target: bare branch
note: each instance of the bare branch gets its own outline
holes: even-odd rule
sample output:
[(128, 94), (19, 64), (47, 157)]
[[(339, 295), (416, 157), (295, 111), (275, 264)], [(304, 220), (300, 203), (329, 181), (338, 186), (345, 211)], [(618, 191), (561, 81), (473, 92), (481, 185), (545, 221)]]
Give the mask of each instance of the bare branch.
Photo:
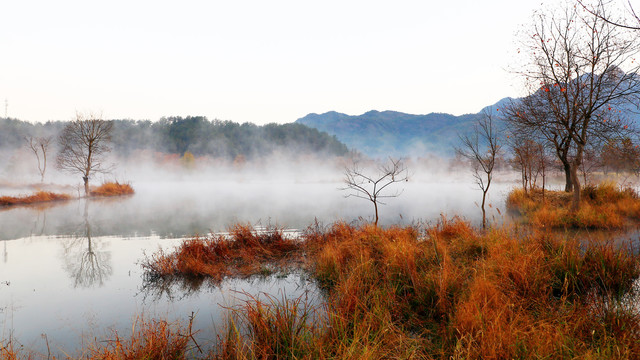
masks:
[(408, 181), (408, 172), (404, 164), (401, 159), (394, 159), (390, 157), (386, 163), (377, 165), (377, 172), (373, 175), (369, 175), (362, 170), (358, 161), (353, 161), (351, 165), (345, 167), (345, 175), (344, 182), (346, 186), (339, 189), (350, 192), (344, 197), (354, 197), (369, 200), (374, 205), (375, 213), (375, 220), (374, 224), (377, 226), (379, 217), (378, 214), (378, 204), (385, 205), (380, 199), (396, 197), (400, 195), (403, 191), (397, 191), (394, 193), (385, 193), (386, 189), (393, 184)]

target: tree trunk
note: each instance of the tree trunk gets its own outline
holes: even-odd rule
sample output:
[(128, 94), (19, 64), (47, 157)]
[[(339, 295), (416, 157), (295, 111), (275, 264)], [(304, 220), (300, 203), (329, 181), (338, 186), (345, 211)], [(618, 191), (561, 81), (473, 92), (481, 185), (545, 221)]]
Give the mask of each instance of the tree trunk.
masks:
[[(565, 173), (565, 182), (566, 180), (565, 188), (565, 192), (572, 192), (573, 190), (572, 172), (572, 168), (570, 163), (565, 159), (561, 159)], [(577, 177), (577, 173), (576, 171), (576, 175)]]
[(89, 197), (88, 196), (90, 195), (89, 188), (89, 178), (87, 176), (83, 176), (84, 186), (85, 192), (85, 196)]
[[(483, 195), (481, 207), (482, 213), (482, 228), (485, 229), (486, 229), (486, 214), (485, 207), (486, 195), (488, 191), (488, 185), (485, 191), (483, 191)], [(525, 187), (525, 191), (526, 193), (526, 189)]]
[(373, 201), (375, 210), (375, 220), (374, 224), (377, 228), (378, 222), (378, 206), (377, 201)]
[(46, 149), (43, 143), (40, 144), (42, 150), (43, 156), (43, 167), (41, 171), (41, 183), (43, 183), (47, 165)]
[(571, 174), (573, 189), (573, 194), (571, 208), (571, 212), (575, 212), (579, 210), (581, 198), (581, 193), (580, 189), (581, 189), (578, 173), (579, 162), (576, 161), (571, 168)]
[(544, 204), (545, 200), (545, 194), (546, 176), (546, 171), (545, 166), (543, 163), (542, 172), (542, 201)]

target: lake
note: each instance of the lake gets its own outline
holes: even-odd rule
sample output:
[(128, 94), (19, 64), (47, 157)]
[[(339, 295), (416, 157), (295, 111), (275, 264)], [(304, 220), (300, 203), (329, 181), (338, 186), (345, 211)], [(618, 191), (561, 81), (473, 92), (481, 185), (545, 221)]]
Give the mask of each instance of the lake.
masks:
[[(188, 323), (189, 315), (195, 314), (194, 329), (200, 330), (196, 338), (201, 346), (211, 345), (216, 329), (223, 327), (226, 312), (223, 307), (235, 304), (245, 298), (244, 292), (253, 295), (264, 293), (291, 298), (307, 295), (317, 300), (320, 295), (314, 284), (302, 274), (241, 279), (227, 279), (217, 286), (208, 285), (192, 288), (176, 284), (168, 288), (157, 288), (146, 283), (140, 261), (158, 249), (170, 250), (192, 235), (222, 232), (235, 223), (250, 223), (255, 226), (274, 225), (285, 229), (302, 230), (317, 221), (327, 225), (337, 221), (358, 222), (370, 220), (373, 215), (372, 203), (356, 198), (344, 198), (339, 175), (318, 180), (273, 178), (213, 179), (202, 176), (183, 179), (147, 178), (132, 183), (137, 193), (131, 196), (105, 199), (77, 199), (66, 202), (0, 209), (0, 340), (14, 339), (27, 348), (46, 354), (47, 341), (54, 354), (74, 353), (90, 340), (108, 338), (112, 329), (125, 335), (135, 317), (160, 318)], [(480, 211), (477, 205), (482, 195), (466, 176), (438, 181), (431, 179), (416, 179), (403, 185), (404, 190), (400, 197), (388, 199), (380, 209), (381, 225), (427, 222), (435, 223), (442, 214), (463, 216), (476, 225), (480, 223)], [(502, 221), (496, 209), (503, 210), (505, 195), (516, 183), (511, 175), (507, 181), (494, 183), (490, 195), (491, 219)]]

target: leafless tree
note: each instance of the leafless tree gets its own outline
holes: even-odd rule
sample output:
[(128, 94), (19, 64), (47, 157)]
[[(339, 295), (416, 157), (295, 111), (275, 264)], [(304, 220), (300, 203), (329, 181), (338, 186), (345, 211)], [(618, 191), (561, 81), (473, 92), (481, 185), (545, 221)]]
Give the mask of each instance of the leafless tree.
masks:
[(602, 16), (584, 11), (581, 7), (567, 6), (562, 12), (537, 14), (536, 21), (531, 35), (526, 42), (525, 53), (532, 63), (522, 73), (536, 91), (531, 96), (537, 106), (525, 108), (523, 112), (511, 118), (521, 129), (525, 128), (563, 146), (556, 146), (559, 158), (569, 169), (567, 176), (573, 192), (572, 211), (578, 210), (580, 203), (580, 180), (578, 172), (583, 161), (585, 150), (592, 142), (621, 136), (633, 130), (632, 123), (624, 121), (620, 114), (640, 99), (640, 79), (638, 75), (639, 65), (635, 58), (639, 49), (637, 37), (603, 20)]
[(597, 150), (597, 149), (602, 147), (587, 146), (584, 151), (583, 160), (580, 166), (580, 171), (584, 185), (586, 186), (592, 183), (592, 178), (595, 173), (603, 168), (602, 162)]
[(636, 174), (640, 169), (640, 150), (639, 145), (635, 144), (630, 138), (626, 138), (622, 139), (610, 139), (602, 148), (600, 158), (605, 174), (609, 171), (613, 171), (617, 174), (623, 173), (621, 172)]
[(377, 226), (379, 218), (378, 211), (378, 205), (384, 205), (381, 199), (397, 197), (402, 193), (402, 190), (388, 193), (390, 186), (396, 183), (404, 182), (408, 181), (408, 171), (401, 159), (397, 159), (389, 158), (388, 162), (384, 163), (378, 163), (376, 166), (377, 170), (373, 174), (369, 174), (361, 165), (360, 161), (354, 160), (351, 165), (345, 167), (345, 175), (344, 182), (346, 186), (340, 190), (349, 191), (345, 197), (355, 197), (368, 200), (373, 204), (375, 212), (375, 220), (374, 225)]
[(511, 134), (511, 138), (515, 141), (519, 141), (523, 139), (529, 139), (544, 145), (542, 150), (547, 146), (551, 148), (560, 162), (565, 175), (565, 191), (570, 193), (573, 189), (573, 183), (571, 179), (571, 162), (572, 138), (564, 126), (561, 126), (556, 120), (547, 100), (548, 95), (543, 89), (534, 92), (524, 98), (513, 101), (501, 109), (501, 113), (508, 127)]
[(468, 135), (459, 135), (463, 146), (456, 148), (456, 152), (471, 161), (473, 172), (473, 176), (477, 185), (483, 193), (481, 206), (482, 214), (482, 225), (484, 230), (487, 224), (485, 207), (487, 194), (489, 190), (492, 180), (494, 168), (500, 151), (501, 146), (499, 145), (496, 127), (493, 121), (493, 116), (489, 113), (485, 113), (483, 117), (475, 124), (472, 133)]
[(540, 143), (534, 140), (515, 136), (511, 136), (511, 147), (513, 152), (512, 167), (521, 172), (522, 185), (525, 192), (530, 191), (537, 187), (538, 178), (542, 177), (544, 181), (547, 160), (544, 146)]
[[(38, 169), (41, 176), (41, 183), (43, 183), (47, 165), (47, 153), (52, 137), (34, 137), (30, 136), (25, 138), (27, 145), (31, 151), (35, 154), (37, 161)], [(41, 160), (40, 155), (42, 155), (42, 163)]]
[(77, 112), (75, 120), (66, 125), (59, 138), (59, 142), (61, 150), (57, 158), (57, 165), (59, 169), (74, 173), (81, 173), (84, 184), (85, 195), (89, 197), (89, 179), (93, 174), (101, 172), (107, 172), (111, 169), (104, 164), (106, 155), (110, 150), (109, 144), (112, 126), (112, 122), (104, 120), (99, 116), (92, 114), (85, 115)]

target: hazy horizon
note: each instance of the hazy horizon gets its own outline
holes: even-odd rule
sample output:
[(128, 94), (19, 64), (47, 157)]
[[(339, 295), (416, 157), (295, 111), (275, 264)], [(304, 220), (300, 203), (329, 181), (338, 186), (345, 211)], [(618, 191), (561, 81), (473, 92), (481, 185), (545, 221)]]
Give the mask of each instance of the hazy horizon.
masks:
[[(0, 49), (7, 55), (0, 58), (0, 116), (35, 122), (72, 119), (76, 111), (102, 112), (106, 119), (156, 120), (164, 116), (200, 116), (243, 123), (290, 123), (307, 114), (334, 111), (350, 114), (361, 114), (370, 110), (390, 110), (414, 114), (441, 112), (456, 115), (479, 112), (483, 107), (509, 96), (521, 96), (523, 90), (507, 70), (517, 54), (516, 33), (522, 25), (531, 21), (533, 11), (542, 7), (539, 1), (512, 2), (503, 0), (485, 2), (435, 3), (412, 1), (390, 4), (382, 2), (325, 2), (321, 4), (304, 4), (290, 1), (237, 3), (190, 1), (177, 4), (158, 2), (114, 2), (99, 4), (67, 0), (53, 4), (42, 1), (5, 3), (3, 21), (0, 25)], [(552, 7), (560, 0), (548, 0)]]

